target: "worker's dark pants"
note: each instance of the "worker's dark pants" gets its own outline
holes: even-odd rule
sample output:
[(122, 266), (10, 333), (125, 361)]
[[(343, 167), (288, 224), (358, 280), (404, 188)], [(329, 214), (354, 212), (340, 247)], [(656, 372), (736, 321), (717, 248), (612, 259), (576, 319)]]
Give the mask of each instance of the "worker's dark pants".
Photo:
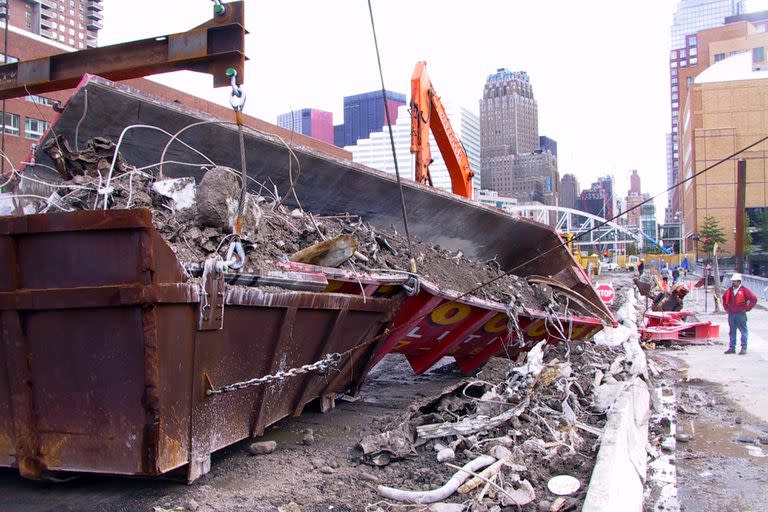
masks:
[(745, 311), (740, 313), (728, 313), (729, 333), (730, 341), (729, 348), (735, 350), (736, 346), (737, 330), (741, 330), (741, 348), (746, 350), (747, 348), (748, 329), (747, 324), (747, 316)]

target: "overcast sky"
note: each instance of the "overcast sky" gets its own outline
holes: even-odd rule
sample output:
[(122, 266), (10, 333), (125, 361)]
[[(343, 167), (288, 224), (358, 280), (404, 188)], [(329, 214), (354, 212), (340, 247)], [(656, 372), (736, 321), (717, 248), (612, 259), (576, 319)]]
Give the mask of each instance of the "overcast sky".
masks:
[[(670, 127), (668, 59), (671, 21), (677, 0), (539, 0), (535, 2), (506, 0), (372, 0), (387, 89), (409, 94), (410, 76), (417, 61), (426, 59), (433, 84), (440, 97), (477, 112), (486, 77), (500, 67), (528, 72), (538, 104), (540, 133), (558, 141), (560, 174), (575, 173), (583, 189), (600, 175), (615, 175), (620, 196), (626, 195), (631, 168), (640, 171), (643, 190), (654, 194), (666, 189), (666, 159), (665, 136)], [(306, 106), (334, 112), (334, 124), (342, 123), (343, 96), (381, 88), (366, 0), (246, 0), (247, 51), (250, 61), (246, 68), (247, 114), (275, 123), (277, 114)], [(104, 0), (104, 29), (100, 34), (101, 45), (188, 30), (210, 18), (213, 3), (209, 0)], [(212, 88), (210, 77), (189, 73), (162, 76), (162, 82), (228, 105), (229, 90)], [(664, 198), (657, 200), (657, 218), (663, 222)]]

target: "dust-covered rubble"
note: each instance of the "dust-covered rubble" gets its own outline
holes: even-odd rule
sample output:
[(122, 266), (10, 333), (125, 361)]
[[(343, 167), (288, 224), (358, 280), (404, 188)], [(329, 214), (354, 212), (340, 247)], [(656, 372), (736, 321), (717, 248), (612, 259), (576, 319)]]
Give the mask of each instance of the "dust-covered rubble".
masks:
[[(378, 489), (382, 497), (407, 503), (426, 503), (445, 501), (465, 504), (462, 510), (487, 511), (512, 506), (520, 510), (576, 510), (583, 503), (603, 428), (612, 403), (604, 391), (637, 376), (638, 368), (626, 347), (597, 346), (588, 342), (568, 342), (552, 347), (541, 342), (529, 352), (526, 359), (516, 365), (507, 359), (495, 358), (476, 376), (451, 387), (439, 396), (415, 403), (407, 413), (393, 421), (390, 428), (363, 438), (359, 444), (363, 460), (373, 466), (397, 464), (399, 460), (417, 460), (426, 468), (448, 465), (456, 470), (456, 480), (443, 481), (436, 478), (415, 480), (405, 479), (382, 482)], [(553, 493), (550, 482), (559, 475), (574, 477), (579, 488), (560, 496)], [(382, 504), (369, 510), (397, 510), (396, 505)], [(449, 449), (455, 459), (448, 463), (439, 459)], [(473, 464), (471, 472), (457, 469)], [(445, 496), (447, 484), (453, 491)]]
[[(530, 283), (515, 275), (506, 275), (495, 261), (472, 261), (460, 252), (425, 243), (411, 236), (412, 256), (407, 239), (392, 226), (388, 230), (372, 226), (353, 212), (319, 216), (300, 209), (289, 209), (269, 187), (253, 182), (249, 186), (261, 194), (247, 193), (240, 238), (245, 252), (244, 273), (275, 268), (275, 263), (321, 243), (346, 237), (355, 241), (342, 260), (318, 260), (339, 264), (349, 258), (347, 265), (356, 272), (407, 272), (411, 270), (411, 256), (415, 259), (419, 275), (446, 291), (469, 293), (479, 298), (558, 313), (566, 310), (566, 302), (543, 283)], [(52, 183), (47, 199), (27, 199), (26, 205), (34, 204), (37, 212), (138, 208), (151, 208), (155, 226), (183, 264), (195, 269), (209, 256), (225, 253), (231, 241), (240, 198), (240, 178), (236, 171), (223, 167), (211, 167), (196, 186), (190, 178), (173, 179), (160, 175), (158, 166), (137, 169), (115, 153), (115, 145), (109, 139), (97, 138), (90, 141), (82, 151), (72, 151), (63, 139), (56, 138), (44, 148), (54, 161), (61, 180)], [(28, 179), (20, 175), (21, 186)]]

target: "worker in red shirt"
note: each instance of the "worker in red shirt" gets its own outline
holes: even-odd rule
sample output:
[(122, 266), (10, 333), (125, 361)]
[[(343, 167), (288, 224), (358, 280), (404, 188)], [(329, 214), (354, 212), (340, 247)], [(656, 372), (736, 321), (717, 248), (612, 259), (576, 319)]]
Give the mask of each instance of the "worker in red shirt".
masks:
[(747, 352), (747, 343), (748, 333), (746, 312), (752, 310), (757, 303), (757, 299), (753, 292), (741, 284), (742, 276), (738, 273), (734, 273), (731, 279), (731, 287), (727, 289), (723, 296), (723, 306), (728, 315), (730, 344), (728, 349), (724, 354), (732, 354), (736, 353), (736, 344), (737, 330), (741, 330), (741, 346), (740, 355), (745, 355)]

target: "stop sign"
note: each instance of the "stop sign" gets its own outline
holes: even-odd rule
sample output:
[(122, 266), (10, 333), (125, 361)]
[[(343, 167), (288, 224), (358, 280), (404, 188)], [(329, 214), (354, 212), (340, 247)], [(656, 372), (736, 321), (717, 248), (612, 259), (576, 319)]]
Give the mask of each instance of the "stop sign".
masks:
[(601, 284), (596, 287), (596, 291), (599, 296), (604, 303), (609, 304), (614, 300), (615, 296), (615, 291), (612, 284)]

